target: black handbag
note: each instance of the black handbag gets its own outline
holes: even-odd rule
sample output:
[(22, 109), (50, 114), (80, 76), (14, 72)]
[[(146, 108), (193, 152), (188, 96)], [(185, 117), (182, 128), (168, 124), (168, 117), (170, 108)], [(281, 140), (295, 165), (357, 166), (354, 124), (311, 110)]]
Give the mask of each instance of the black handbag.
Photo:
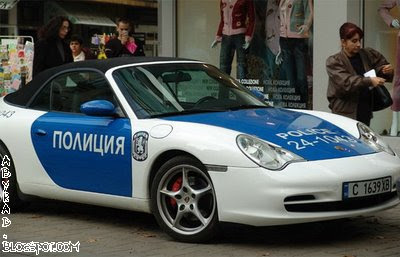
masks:
[(372, 89), (372, 96), (373, 100), (372, 111), (379, 111), (389, 107), (393, 104), (393, 101), (391, 96), (389, 92), (385, 86), (377, 86)]
[[(384, 85), (380, 85), (380, 86), (373, 87), (371, 91), (372, 95), (372, 111), (379, 111), (387, 108), (391, 106), (393, 103), (392, 97), (387, 89)], [(365, 49), (361, 49), (360, 53), (364, 53), (366, 56), (369, 67), (373, 67), (370, 60), (371, 58), (369, 52), (364, 50)]]

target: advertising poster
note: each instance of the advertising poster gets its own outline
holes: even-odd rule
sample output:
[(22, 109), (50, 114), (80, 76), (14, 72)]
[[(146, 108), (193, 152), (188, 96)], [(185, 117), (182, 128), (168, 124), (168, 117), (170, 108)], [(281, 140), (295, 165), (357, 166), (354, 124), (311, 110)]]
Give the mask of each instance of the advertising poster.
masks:
[(312, 68), (312, 59), (313, 47), (312, 43), (313, 27), (313, 0), (253, 0), (255, 21), (254, 24), (254, 33), (246, 54), (246, 74), (245, 78), (238, 78), (242, 84), (252, 90), (257, 90), (263, 93), (269, 103), (276, 107), (300, 109), (312, 109), (312, 83), (313, 79)]

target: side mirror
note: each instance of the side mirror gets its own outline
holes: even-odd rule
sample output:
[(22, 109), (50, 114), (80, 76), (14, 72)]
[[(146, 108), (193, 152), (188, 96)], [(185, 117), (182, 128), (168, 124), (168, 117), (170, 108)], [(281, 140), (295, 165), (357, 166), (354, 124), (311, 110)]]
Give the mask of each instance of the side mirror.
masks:
[(252, 89), (251, 91), (254, 96), (258, 99), (262, 101), (265, 101), (265, 97), (263, 93), (255, 89)]
[(89, 116), (111, 116), (115, 115), (115, 106), (110, 102), (106, 100), (94, 100), (83, 103), (80, 107), (80, 111), (85, 114)]

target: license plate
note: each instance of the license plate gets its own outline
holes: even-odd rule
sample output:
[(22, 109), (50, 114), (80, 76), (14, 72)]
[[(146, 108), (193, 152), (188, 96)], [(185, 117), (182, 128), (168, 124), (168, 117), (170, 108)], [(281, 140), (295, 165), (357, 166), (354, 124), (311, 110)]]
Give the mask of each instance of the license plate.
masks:
[(343, 185), (343, 197), (344, 199), (360, 197), (374, 195), (389, 192), (391, 192), (391, 177), (383, 177), (385, 178), (380, 178), (369, 180), (362, 181), (344, 182)]

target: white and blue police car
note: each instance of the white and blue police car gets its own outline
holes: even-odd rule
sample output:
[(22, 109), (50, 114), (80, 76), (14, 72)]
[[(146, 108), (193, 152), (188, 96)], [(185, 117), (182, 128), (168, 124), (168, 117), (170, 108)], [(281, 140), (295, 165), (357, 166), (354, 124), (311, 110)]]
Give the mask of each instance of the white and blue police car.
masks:
[(199, 242), (208, 240), (216, 234), (220, 221), (260, 226), (300, 223), (342, 218), (372, 213), (396, 206), (400, 201), (397, 195), (396, 184), (400, 177), (400, 159), (382, 139), (366, 125), (350, 119), (324, 112), (281, 109), (268, 106), (235, 80), (207, 63), (183, 59), (138, 57), (88, 61), (73, 63), (46, 70), (21, 89), (0, 99), (0, 145), (1, 169), (12, 176), (2, 176), (1, 196), (6, 191), (9, 198), (1, 207), (16, 210), (24, 205), (23, 196), (34, 196), (152, 213), (163, 230), (175, 239), (188, 242)]

